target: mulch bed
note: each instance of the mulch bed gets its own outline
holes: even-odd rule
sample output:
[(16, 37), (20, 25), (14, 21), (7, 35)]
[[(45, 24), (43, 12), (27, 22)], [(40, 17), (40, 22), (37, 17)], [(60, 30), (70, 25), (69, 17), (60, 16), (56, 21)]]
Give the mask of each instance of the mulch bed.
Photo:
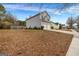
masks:
[(3, 53), (1, 54), (7, 55), (18, 56), (16, 55), (21, 56), (65, 56), (68, 50), (70, 44), (72, 40), (73, 35), (72, 37), (72, 35), (62, 33), (49, 31), (37, 30), (0, 30), (0, 54)]

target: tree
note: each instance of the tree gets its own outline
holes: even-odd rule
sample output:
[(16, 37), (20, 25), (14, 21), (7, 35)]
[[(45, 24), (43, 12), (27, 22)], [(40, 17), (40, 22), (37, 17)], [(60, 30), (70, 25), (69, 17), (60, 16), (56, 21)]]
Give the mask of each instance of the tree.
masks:
[(2, 24), (3, 28), (10, 28), (10, 26), (15, 24), (16, 20), (16, 19), (13, 15), (9, 14), (5, 14), (5, 16), (3, 20), (2, 21), (3, 26)]
[(8, 13), (7, 14), (5, 8), (1, 3), (0, 6), (0, 29), (5, 28), (10, 28), (10, 26), (15, 24), (16, 23), (16, 19), (12, 14)]
[(26, 26), (26, 21), (17, 20), (19, 21), (17, 21), (19, 24), (19, 26)]
[(3, 20), (3, 21), (7, 21), (11, 23), (13, 23), (17, 20), (16, 19), (12, 14), (8, 13), (9, 14), (5, 14), (5, 16)]
[(1, 19), (4, 15), (6, 11), (3, 5), (1, 3), (0, 5), (0, 22), (1, 20)]
[(4, 14), (6, 12), (5, 8), (1, 3), (0, 5), (0, 14)]
[(2, 28), (2, 19), (4, 16), (6, 11), (3, 5), (1, 3), (0, 5), (0, 28)]
[(0, 29), (5, 29), (6, 27), (6, 29), (10, 28), (11, 25), (15, 24), (16, 20), (16, 18), (12, 15), (9, 13), (7, 14), (5, 14), (3, 18), (0, 22)]
[(5, 9), (3, 5), (1, 3), (0, 6), (0, 21), (1, 19), (1, 18), (4, 14), (5, 13)]
[(77, 16), (76, 21), (77, 26), (79, 29), (79, 16)]
[(68, 17), (68, 19), (66, 23), (68, 24), (68, 28), (72, 29), (73, 27), (73, 25), (75, 22), (73, 18), (74, 17)]

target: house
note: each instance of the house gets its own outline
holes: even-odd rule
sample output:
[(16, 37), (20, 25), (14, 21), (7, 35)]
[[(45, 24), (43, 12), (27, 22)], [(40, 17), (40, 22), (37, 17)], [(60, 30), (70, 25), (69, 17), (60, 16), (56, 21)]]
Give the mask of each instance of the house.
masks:
[(31, 17), (26, 20), (26, 27), (28, 28), (32, 28), (36, 27), (39, 28), (43, 27), (43, 29), (59, 29), (59, 25), (55, 24), (55, 23), (50, 21), (50, 17), (46, 11), (39, 13)]

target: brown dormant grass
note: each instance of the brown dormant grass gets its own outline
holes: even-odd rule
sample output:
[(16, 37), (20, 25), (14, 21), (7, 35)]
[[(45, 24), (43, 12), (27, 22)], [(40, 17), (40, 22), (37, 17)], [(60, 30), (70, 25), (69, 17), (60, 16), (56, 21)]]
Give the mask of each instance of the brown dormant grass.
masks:
[(72, 35), (64, 34), (65, 33), (53, 32), (49, 31), (37, 30), (0, 30), (0, 56), (1, 54), (6, 55), (11, 55), (18, 56), (16, 55), (29, 56), (27, 55), (32, 56), (30, 55), (34, 56), (32, 55), (39, 56), (41, 55), (42, 57), (43, 55), (47, 56), (51, 55), (49, 56), (55, 56), (53, 55), (57, 56), (62, 55), (60, 56), (66, 55), (68, 49), (72, 39)]

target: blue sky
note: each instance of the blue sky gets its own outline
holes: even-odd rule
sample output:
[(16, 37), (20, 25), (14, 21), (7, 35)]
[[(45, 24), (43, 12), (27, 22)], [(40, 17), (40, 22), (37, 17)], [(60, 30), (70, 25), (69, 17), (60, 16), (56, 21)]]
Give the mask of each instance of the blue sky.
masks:
[(75, 4), (69, 3), (71, 4), (63, 3), (7, 3), (3, 4), (6, 9), (8, 13), (10, 13), (15, 16), (18, 20), (25, 20), (31, 16), (32, 16), (38, 13), (43, 11), (47, 11), (51, 18), (50, 20), (54, 22), (58, 22), (64, 24), (69, 16), (71, 16), (75, 17), (79, 15), (79, 4), (75, 3), (77, 4), (73, 3)]

